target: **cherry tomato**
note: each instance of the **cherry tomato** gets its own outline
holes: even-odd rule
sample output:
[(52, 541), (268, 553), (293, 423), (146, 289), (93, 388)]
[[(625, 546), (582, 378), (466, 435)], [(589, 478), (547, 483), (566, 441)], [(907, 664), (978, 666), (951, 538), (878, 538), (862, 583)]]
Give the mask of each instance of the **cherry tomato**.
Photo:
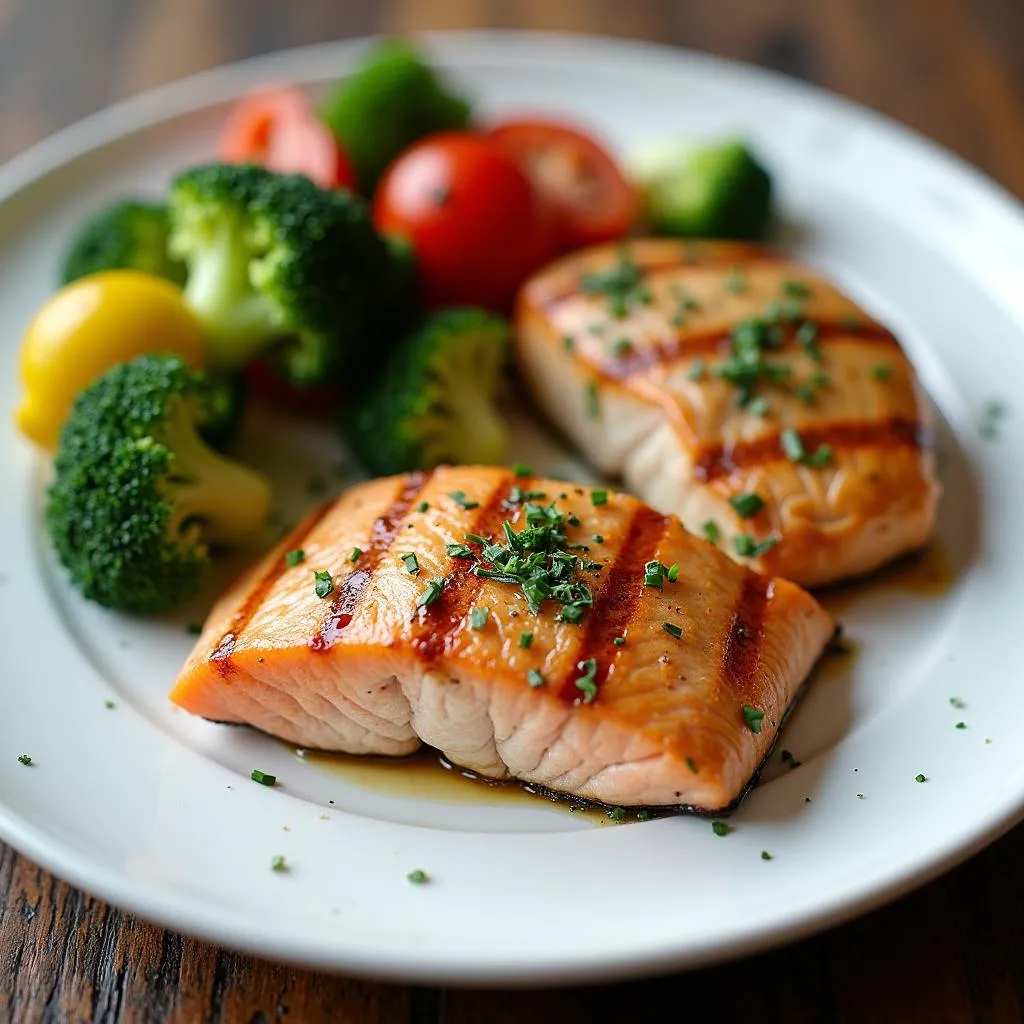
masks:
[(553, 255), (549, 212), (545, 202), (513, 159), (482, 137), (472, 132), (441, 132), (417, 142), (399, 155), (386, 171), (374, 196), (374, 223), (380, 232), (407, 237), (413, 247), (425, 305), (475, 304), (501, 312), (508, 312), (519, 284)]
[(282, 378), (269, 360), (257, 359), (247, 365), (244, 372), (251, 395), (261, 397), (270, 405), (292, 414), (314, 420), (326, 420), (336, 416), (341, 398), (341, 388), (333, 385), (321, 385), (302, 387), (291, 384)]
[(221, 159), (228, 163), (256, 162), (278, 173), (302, 173), (323, 188), (340, 187), (354, 189), (356, 185), (355, 172), (348, 158), (327, 126), (320, 122), (310, 102), (301, 90), (287, 86), (273, 86), (256, 91), (240, 100), (231, 111), (222, 133), (218, 150)]
[(516, 160), (546, 196), (553, 207), (556, 235), (562, 249), (568, 250), (620, 238), (631, 228), (635, 212), (635, 193), (610, 152), (593, 137), (576, 128), (560, 122), (532, 119), (505, 121), (490, 128), (486, 136)]

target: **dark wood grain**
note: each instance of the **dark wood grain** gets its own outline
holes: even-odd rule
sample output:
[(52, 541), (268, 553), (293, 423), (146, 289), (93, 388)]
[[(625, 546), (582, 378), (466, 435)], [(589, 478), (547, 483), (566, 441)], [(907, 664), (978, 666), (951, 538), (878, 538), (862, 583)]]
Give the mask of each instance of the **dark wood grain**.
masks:
[[(1019, 828), (959, 869), (883, 910), (795, 945), (733, 964), (634, 984), (547, 991), (490, 992), (419, 990), (310, 973), (237, 955), (145, 924), (65, 885), (7, 848), (0, 848), (0, 1021), (93, 1022), (369, 1022), (535, 1024), (614, 1020), (706, 1019), (801, 1022), (1019, 1022), (1024, 1020), (1024, 830)], [(514, 27), (594, 32), (673, 43), (756, 63), (835, 89), (923, 132), (973, 162), (1020, 197), (1024, 197), (1024, 2), (1020, 0), (435, 0), (146, 0), (0, 0), (0, 160), (113, 100), (216, 64), (282, 47), (385, 30), (481, 27)]]

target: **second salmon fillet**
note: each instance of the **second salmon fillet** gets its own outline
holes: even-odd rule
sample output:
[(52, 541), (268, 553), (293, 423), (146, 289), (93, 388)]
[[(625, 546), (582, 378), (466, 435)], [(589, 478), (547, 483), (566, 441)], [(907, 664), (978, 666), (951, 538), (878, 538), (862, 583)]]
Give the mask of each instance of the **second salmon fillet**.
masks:
[(714, 812), (735, 805), (756, 775), (796, 694), (835, 631), (830, 615), (803, 589), (736, 564), (705, 540), (689, 534), (676, 517), (656, 512), (633, 497), (489, 467), (449, 467), (362, 483), (313, 515), (218, 601), (170, 696), (181, 708), (216, 721), (249, 724), (301, 747), (358, 754), (405, 756), (425, 742), (454, 763), (493, 779), (515, 778), (576, 797), (622, 806), (675, 806)]

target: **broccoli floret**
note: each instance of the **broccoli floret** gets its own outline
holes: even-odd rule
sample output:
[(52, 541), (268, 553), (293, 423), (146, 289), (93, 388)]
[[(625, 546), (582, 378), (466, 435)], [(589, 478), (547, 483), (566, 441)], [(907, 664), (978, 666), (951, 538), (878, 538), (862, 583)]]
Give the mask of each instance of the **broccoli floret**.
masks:
[(257, 532), (266, 523), (271, 493), (262, 477), (214, 452), (198, 437), (197, 424), (206, 414), (205, 380), (175, 355), (145, 355), (110, 369), (80, 393), (62, 430), (54, 464), (54, 479), (47, 492), (44, 519), (51, 541), (73, 584), (91, 601), (126, 612), (157, 613), (176, 608), (197, 591), (210, 559), (209, 546), (237, 542)]
[(169, 192), (170, 251), (189, 267), (184, 299), (203, 324), (207, 334), (211, 366), (236, 369), (276, 343), (283, 347), (282, 363), (290, 379), (299, 384), (327, 383), (336, 376), (365, 340), (377, 311), (388, 302), (390, 281), (389, 247), (373, 228), (367, 203), (347, 191), (321, 189), (303, 175), (279, 175), (254, 165), (212, 164), (191, 168), (176, 179)]
[(203, 405), (205, 412), (197, 422), (197, 428), (202, 439), (215, 448), (222, 449), (229, 445), (237, 433), (245, 406), (247, 394), (247, 386), (244, 374), (236, 371), (215, 371), (207, 374), (207, 385), (203, 391)]
[(421, 137), (438, 131), (464, 129), (470, 121), (471, 108), (466, 100), (448, 91), (436, 72), (409, 41), (395, 38), (386, 40), (377, 46), (353, 75), (336, 86), (322, 107), (321, 115), (344, 147), (355, 166), (359, 185), (365, 194), (371, 195), (386, 167), (402, 150)]
[(391, 350), (377, 371), (346, 398), (343, 419), (350, 448), (369, 473), (380, 475), (435, 466), (444, 463), (500, 463), (507, 441), (507, 427), (496, 406), (507, 360), (509, 329), (505, 319), (477, 308), (455, 308), (435, 312)]
[(168, 227), (167, 212), (165, 205), (137, 200), (118, 202), (94, 214), (84, 223), (68, 248), (60, 274), (62, 283), (66, 284), (86, 275), (106, 270), (133, 269), (167, 279), (178, 285), (184, 285), (186, 273), (184, 264), (167, 254)]
[(641, 185), (649, 228), (653, 233), (689, 237), (757, 240), (765, 235), (772, 211), (772, 183), (770, 175), (742, 142), (730, 141), (719, 144), (701, 146), (672, 145), (639, 155), (633, 165), (634, 178)]

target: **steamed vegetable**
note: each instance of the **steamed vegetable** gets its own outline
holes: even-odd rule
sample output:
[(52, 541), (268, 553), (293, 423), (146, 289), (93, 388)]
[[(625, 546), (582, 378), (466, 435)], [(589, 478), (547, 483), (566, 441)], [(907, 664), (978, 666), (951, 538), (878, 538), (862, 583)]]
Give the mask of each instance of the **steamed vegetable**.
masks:
[(413, 45), (401, 39), (389, 39), (380, 44), (367, 57), (355, 74), (339, 83), (328, 97), (320, 112), (355, 165), (358, 184), (364, 194), (371, 195), (388, 164), (413, 142), (435, 132), (466, 128), (470, 119), (470, 104), (450, 91)]
[(387, 244), (374, 230), (365, 202), (347, 191), (320, 189), (303, 175), (279, 175), (253, 165), (213, 164), (192, 168), (176, 178), (169, 195), (172, 252), (185, 261), (190, 271), (184, 299), (203, 324), (207, 337), (210, 366), (237, 369), (277, 343), (279, 364), (290, 381), (305, 386), (331, 381), (368, 340), (376, 313), (388, 303), (392, 261)]
[(115, 365), (148, 352), (174, 353), (195, 369), (204, 367), (204, 344), (200, 326), (184, 304), (179, 289), (171, 283), (134, 270), (114, 270), (84, 277), (64, 287), (45, 302), (24, 331), (20, 357), (23, 397), (15, 418), (20, 431), (37, 445), (50, 450), (56, 445), (59, 432), (77, 394), (100, 374)]
[(381, 475), (451, 463), (500, 463), (507, 443), (508, 429), (496, 405), (508, 353), (509, 327), (504, 318), (470, 307), (437, 311), (393, 349), (374, 377), (352, 394), (345, 403), (344, 420), (349, 446), (369, 473)]
[(772, 210), (772, 182), (769, 173), (742, 142), (730, 141), (716, 144), (670, 145), (638, 154), (632, 168), (635, 181), (640, 185), (648, 226), (653, 233), (689, 237), (757, 240), (766, 233)]
[(200, 439), (196, 426), (208, 416), (206, 384), (203, 375), (190, 370), (179, 357), (146, 355), (113, 368), (88, 386), (78, 397), (63, 428), (54, 464), (55, 477), (46, 496), (45, 524), (57, 554), (75, 587), (88, 599), (125, 612), (158, 613), (177, 607), (197, 591), (210, 560), (209, 546), (244, 541), (266, 524), (271, 494), (265, 481), (257, 474), (217, 454)]
[(166, 208), (162, 204), (133, 200), (119, 201), (92, 215), (81, 227), (68, 248), (61, 271), (61, 281), (65, 284), (96, 272), (119, 269), (132, 269), (166, 279), (178, 285), (185, 283), (185, 265), (167, 254), (168, 225)]

